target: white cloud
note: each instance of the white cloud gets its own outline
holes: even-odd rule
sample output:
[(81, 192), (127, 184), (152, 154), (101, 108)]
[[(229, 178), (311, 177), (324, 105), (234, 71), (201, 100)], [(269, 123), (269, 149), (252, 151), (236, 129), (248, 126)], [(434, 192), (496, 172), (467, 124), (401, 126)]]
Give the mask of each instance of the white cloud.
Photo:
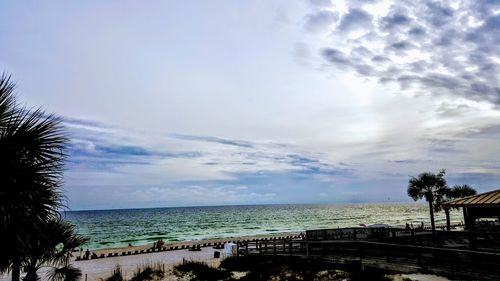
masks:
[[(348, 200), (377, 200), (388, 196), (406, 199), (405, 187), (409, 175), (446, 168), (457, 183), (472, 183), (485, 188), (499, 179), (500, 131), (498, 89), (498, 9), (493, 2), (459, 1), (277, 1), (254, 1), (202, 2), (194, 10), (189, 2), (107, 3), (98, 7), (93, 3), (47, 3), (33, 10), (13, 2), (5, 5), (5, 17), (0, 17), (0, 30), (3, 40), (0, 62), (17, 79), (20, 99), (30, 106), (42, 105), (49, 111), (66, 116), (73, 145), (66, 175), (66, 187), (73, 206), (88, 206), (95, 198), (88, 197), (87, 190), (96, 191), (103, 202), (112, 202), (124, 207), (162, 205), (158, 200), (176, 199), (176, 204), (211, 204), (217, 197), (204, 199), (202, 193), (218, 194), (228, 202), (317, 202), (320, 193), (328, 193), (330, 202)], [(358, 197), (344, 192), (360, 192)]]

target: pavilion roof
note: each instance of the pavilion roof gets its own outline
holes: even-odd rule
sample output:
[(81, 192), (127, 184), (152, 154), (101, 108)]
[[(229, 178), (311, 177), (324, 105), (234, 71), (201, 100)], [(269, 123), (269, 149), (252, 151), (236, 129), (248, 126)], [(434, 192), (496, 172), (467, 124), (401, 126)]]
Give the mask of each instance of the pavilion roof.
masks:
[(443, 207), (500, 207), (500, 189), (492, 191), (462, 198), (453, 200), (443, 203)]

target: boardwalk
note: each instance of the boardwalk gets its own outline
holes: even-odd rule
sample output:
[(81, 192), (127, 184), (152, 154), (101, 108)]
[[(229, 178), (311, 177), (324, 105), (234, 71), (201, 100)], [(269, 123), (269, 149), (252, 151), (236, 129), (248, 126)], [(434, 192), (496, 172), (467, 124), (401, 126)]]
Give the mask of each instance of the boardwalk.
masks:
[(307, 239), (291, 239), (244, 241), (238, 243), (238, 255), (249, 255), (286, 256), (304, 258), (319, 257), (334, 263), (359, 263), (360, 268), (370, 267), (386, 269), (401, 272), (412, 272), (423, 271), (448, 275), (452, 273), (457, 276), (474, 280), (500, 280), (500, 252), (457, 249), (440, 247), (408, 245), (400, 244), (402, 239), (422, 238), (429, 235), (425, 232), (414, 233), (399, 229), (369, 229), (365, 231), (351, 228), (349, 229), (320, 230), (315, 233), (308, 233)]

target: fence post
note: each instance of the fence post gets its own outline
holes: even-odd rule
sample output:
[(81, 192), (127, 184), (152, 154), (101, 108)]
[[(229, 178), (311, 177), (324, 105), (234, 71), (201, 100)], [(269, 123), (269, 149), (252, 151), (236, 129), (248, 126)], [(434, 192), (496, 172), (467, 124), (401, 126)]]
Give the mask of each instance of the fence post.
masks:
[(363, 244), (361, 243), (359, 244), (357, 245), (359, 245), (360, 257), (360, 268), (361, 272), (364, 272), (363, 254)]

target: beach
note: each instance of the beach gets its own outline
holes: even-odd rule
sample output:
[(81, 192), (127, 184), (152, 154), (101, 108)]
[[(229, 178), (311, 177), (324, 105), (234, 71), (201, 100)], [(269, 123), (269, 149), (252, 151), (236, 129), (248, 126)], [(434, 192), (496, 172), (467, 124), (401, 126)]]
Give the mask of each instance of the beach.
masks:
[(87, 275), (87, 280), (96, 280), (110, 276), (115, 268), (119, 265), (125, 278), (131, 278), (138, 268), (145, 265), (161, 265), (166, 271), (171, 270), (173, 266), (180, 263), (184, 260), (202, 261), (213, 266), (218, 266), (219, 259), (214, 259), (214, 251), (219, 251), (210, 247), (206, 247), (198, 251), (181, 250), (158, 252), (134, 255), (113, 257), (99, 259), (75, 261), (74, 265), (81, 269), (83, 276), (82, 280), (85, 280), (85, 275)]
[[(292, 232), (273, 235), (261, 235), (234, 237), (222, 239), (210, 239), (199, 241), (189, 241), (174, 243), (169, 243), (162, 246), (167, 250), (156, 252), (146, 252), (152, 248), (153, 244), (137, 246), (101, 249), (91, 251), (99, 257), (104, 254), (105, 258), (100, 258), (85, 260), (76, 260), (84, 256), (84, 251), (75, 251), (73, 255), (73, 265), (82, 271), (82, 281), (87, 275), (87, 280), (97, 280), (108, 277), (112, 274), (114, 269), (119, 265), (125, 278), (131, 278), (138, 268), (145, 265), (159, 265), (167, 271), (172, 269), (176, 265), (181, 263), (185, 260), (190, 261), (202, 261), (212, 266), (217, 266), (223, 257), (222, 249), (214, 249), (213, 245), (237, 241), (260, 239), (268, 239), (284, 237), (296, 237), (301, 233)], [(0, 275), (0, 281), (6, 281), (10, 280), (10, 274)], [(200, 251), (190, 251), (188, 248), (194, 245), (200, 245)], [(221, 258), (214, 258), (214, 251), (221, 252)], [(126, 253), (130, 252), (132, 254), (120, 255), (125, 252)], [(44, 270), (40, 270), (40, 274), (45, 274)], [(170, 250), (171, 247), (178, 249), (176, 250)], [(114, 256), (107, 257), (110, 253)], [(138, 254), (133, 253), (138, 252)]]
[[(158, 252), (135, 255), (114, 257), (98, 259), (74, 261), (73, 265), (82, 271), (82, 280), (98, 280), (106, 278), (112, 275), (114, 269), (118, 266), (120, 267), (125, 278), (131, 278), (136, 270), (140, 267), (146, 265), (160, 265), (165, 268), (166, 271), (171, 270), (174, 265), (181, 263), (183, 259), (188, 260), (203, 261), (210, 265), (217, 266), (219, 259), (214, 259), (213, 257), (215, 249), (208, 247), (198, 251), (180, 250), (172, 251)], [(10, 281), (10, 274), (0, 275), (0, 281)], [(44, 276), (46, 271), (40, 270), (41, 276)], [(42, 278), (42, 280), (47, 280), (46, 278)]]

